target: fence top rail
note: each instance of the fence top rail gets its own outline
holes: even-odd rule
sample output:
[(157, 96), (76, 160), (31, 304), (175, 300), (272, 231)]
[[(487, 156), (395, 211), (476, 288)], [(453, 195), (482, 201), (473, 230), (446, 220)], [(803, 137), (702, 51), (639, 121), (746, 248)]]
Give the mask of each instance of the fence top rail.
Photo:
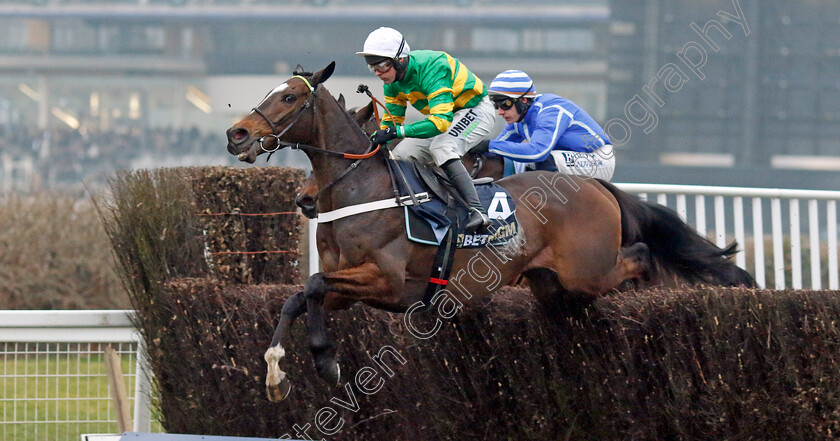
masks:
[(82, 342), (135, 343), (139, 341), (139, 335), (129, 319), (134, 312), (130, 310), (0, 310), (0, 342), (41, 343), (73, 343)]
[(840, 200), (840, 191), (786, 189), (768, 188), (731, 187), (664, 184), (619, 183), (614, 184), (625, 191), (633, 193), (652, 193), (698, 195), (723, 196), (764, 197), (771, 198)]
[(131, 321), (132, 310), (0, 310), (0, 328), (88, 328), (92, 327), (101, 328), (133, 328)]

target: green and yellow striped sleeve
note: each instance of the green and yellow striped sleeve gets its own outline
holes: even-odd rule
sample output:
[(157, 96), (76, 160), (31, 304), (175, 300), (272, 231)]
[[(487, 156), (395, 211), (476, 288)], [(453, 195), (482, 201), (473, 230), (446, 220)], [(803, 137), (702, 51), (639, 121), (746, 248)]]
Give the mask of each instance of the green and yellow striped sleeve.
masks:
[(386, 87), (384, 91), (385, 93), (385, 103), (387, 110), (380, 123), (380, 128), (395, 127), (404, 124), (407, 102), (405, 95), (399, 92), (394, 93)]

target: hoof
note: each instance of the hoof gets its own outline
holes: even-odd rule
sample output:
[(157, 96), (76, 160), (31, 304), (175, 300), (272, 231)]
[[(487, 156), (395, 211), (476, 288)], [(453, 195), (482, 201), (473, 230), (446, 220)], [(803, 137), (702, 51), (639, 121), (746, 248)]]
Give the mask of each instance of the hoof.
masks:
[(272, 402), (279, 402), (287, 398), (290, 392), (291, 388), (291, 384), (288, 378), (283, 378), (278, 384), (272, 385), (267, 385), (266, 388), (268, 400)]
[(340, 384), (340, 367), (336, 362), (335, 367), (335, 376), (332, 382), (337, 388)]
[(340, 383), (340, 366), (336, 363), (331, 363), (328, 367), (320, 371), (320, 375), (327, 384), (337, 387)]

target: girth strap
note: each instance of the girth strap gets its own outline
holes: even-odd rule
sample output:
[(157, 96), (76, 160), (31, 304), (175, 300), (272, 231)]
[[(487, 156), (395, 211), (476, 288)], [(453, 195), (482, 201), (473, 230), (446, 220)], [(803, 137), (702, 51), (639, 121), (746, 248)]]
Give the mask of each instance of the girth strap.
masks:
[(448, 283), (449, 278), (454, 261), (454, 256), (456, 249), (457, 233), (460, 229), (458, 217), (455, 213), (450, 199), (447, 209), (447, 213), (454, 221), (438, 248), (433, 264), (428, 284), (427, 285), (423, 301), (425, 310), (431, 308), (432, 301), (439, 291), (443, 289)]
[[(339, 219), (350, 216), (368, 212), (376, 211), (389, 208), (400, 207), (414, 204), (410, 196), (404, 196), (399, 199), (399, 203), (396, 199), (392, 198), (344, 207), (339, 209), (328, 212), (318, 214), (317, 219), (317, 223), (325, 223), (332, 222)], [(423, 203), (432, 200), (427, 192), (416, 194), (417, 203)]]

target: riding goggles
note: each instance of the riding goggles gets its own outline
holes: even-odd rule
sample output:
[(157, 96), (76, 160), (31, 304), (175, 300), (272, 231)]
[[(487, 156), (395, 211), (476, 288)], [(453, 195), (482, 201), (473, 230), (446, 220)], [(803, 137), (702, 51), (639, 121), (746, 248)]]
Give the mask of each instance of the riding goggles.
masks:
[(503, 98), (505, 99), (493, 100), (492, 101), (494, 109), (501, 109), (505, 111), (509, 110), (515, 103), (515, 99), (511, 98)]
[(368, 67), (371, 72), (386, 73), (392, 68), (392, 61), (387, 59), (380, 62), (373, 64), (369, 64)]

